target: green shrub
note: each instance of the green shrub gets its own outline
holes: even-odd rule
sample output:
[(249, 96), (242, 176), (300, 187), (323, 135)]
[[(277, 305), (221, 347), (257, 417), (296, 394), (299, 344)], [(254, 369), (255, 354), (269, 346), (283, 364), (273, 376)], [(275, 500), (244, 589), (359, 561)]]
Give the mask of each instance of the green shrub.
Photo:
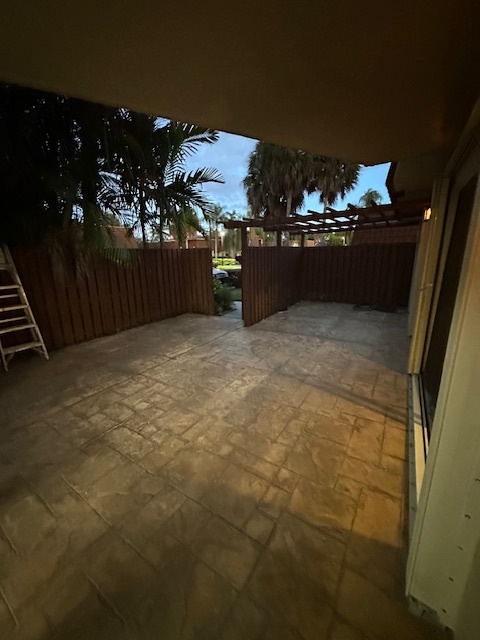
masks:
[(231, 296), (233, 301), (242, 301), (242, 289), (240, 288), (234, 288), (232, 289), (231, 290)]
[(232, 296), (231, 289), (221, 283), (218, 279), (214, 279), (213, 282), (214, 291), (215, 311), (217, 315), (221, 315), (225, 311), (231, 310), (233, 307), (232, 300)]

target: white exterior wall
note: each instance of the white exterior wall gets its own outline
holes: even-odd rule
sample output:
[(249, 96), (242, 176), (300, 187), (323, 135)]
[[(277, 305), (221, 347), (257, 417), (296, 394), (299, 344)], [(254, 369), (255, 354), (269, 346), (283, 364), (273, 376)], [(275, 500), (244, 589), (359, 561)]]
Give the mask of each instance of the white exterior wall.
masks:
[(440, 253), (442, 240), (442, 232), (446, 209), (450, 181), (446, 178), (439, 178), (434, 185), (431, 207), (432, 211), (430, 220), (422, 223), (420, 239), (417, 249), (417, 257), (412, 282), (412, 293), (409, 307), (413, 326), (413, 333), (408, 372), (416, 375), (420, 372), (422, 356), (428, 328), (438, 261)]
[[(478, 185), (449, 339), (425, 472), (411, 544), (407, 569), (407, 593), (436, 613), (441, 623), (453, 629), (458, 640), (478, 640), (480, 636), (480, 189)], [(472, 177), (480, 172), (480, 147), (471, 137), (468, 151), (452, 178), (447, 216), (447, 229), (452, 224), (459, 192)], [(411, 363), (417, 369), (424, 341), (428, 338), (426, 317), (420, 315), (416, 323), (416, 334), (412, 343)], [(446, 251), (437, 252), (442, 272)], [(427, 258), (422, 268), (428, 273), (429, 267)], [(423, 302), (419, 291), (419, 308)], [(425, 242), (433, 242), (431, 235)]]

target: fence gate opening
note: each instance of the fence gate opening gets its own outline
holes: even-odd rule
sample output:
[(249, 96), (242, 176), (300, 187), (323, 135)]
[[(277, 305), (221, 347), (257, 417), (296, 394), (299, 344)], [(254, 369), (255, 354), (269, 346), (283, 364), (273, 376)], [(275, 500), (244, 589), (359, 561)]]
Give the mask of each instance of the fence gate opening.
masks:
[[(415, 200), (361, 208), (350, 206), (346, 211), (336, 211), (330, 208), (324, 213), (308, 212), (308, 214), (272, 219), (245, 219), (241, 221), (232, 220), (224, 223), (226, 228), (240, 228), (242, 235), (242, 278), (243, 282), (242, 305), (245, 326), (249, 326), (301, 300), (319, 301), (381, 306), (386, 308), (407, 307), (416, 249), (416, 234), (425, 210), (431, 204), (425, 200)], [(375, 242), (345, 246), (305, 247), (305, 238), (309, 235), (344, 231), (363, 232), (369, 231)], [(277, 234), (277, 247), (250, 247), (248, 240), (248, 230), (253, 227), (258, 227)], [(292, 238), (300, 237), (300, 247), (282, 246), (282, 235)]]

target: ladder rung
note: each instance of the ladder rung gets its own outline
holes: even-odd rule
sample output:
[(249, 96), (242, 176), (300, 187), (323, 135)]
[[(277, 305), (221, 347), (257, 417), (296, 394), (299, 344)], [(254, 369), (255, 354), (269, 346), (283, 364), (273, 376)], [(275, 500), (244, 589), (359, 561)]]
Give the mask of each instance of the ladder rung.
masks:
[(19, 321), (25, 321), (26, 317), (26, 315), (23, 316), (1, 319), (0, 320), (0, 324)]
[(35, 327), (35, 324), (30, 323), (28, 324), (11, 326), (3, 329), (0, 329), (0, 334), (4, 334), (26, 329), (30, 329)]
[(28, 305), (24, 304), (20, 304), (22, 305), (15, 305), (7, 307), (1, 308), (0, 307), (0, 312), (11, 311), (13, 310), (24, 309), (28, 307)]
[[(0, 337), (17, 332), (17, 338), (22, 339), (21, 331), (31, 331), (30, 342), (4, 347), (0, 344), (0, 354), (4, 369), (8, 371), (8, 363), (15, 353), (35, 349), (41, 352), (48, 361), (49, 357), (38, 326), (35, 321), (12, 257), (7, 246), (0, 242), (0, 276), (2, 271), (9, 274), (9, 279), (5, 278), (0, 284)], [(14, 312), (20, 310), (20, 315)], [(10, 306), (2, 306), (6, 303)]]
[(43, 343), (39, 341), (31, 342), (4, 348), (3, 350), (4, 354), (9, 354), (30, 349), (32, 348), (43, 347)]

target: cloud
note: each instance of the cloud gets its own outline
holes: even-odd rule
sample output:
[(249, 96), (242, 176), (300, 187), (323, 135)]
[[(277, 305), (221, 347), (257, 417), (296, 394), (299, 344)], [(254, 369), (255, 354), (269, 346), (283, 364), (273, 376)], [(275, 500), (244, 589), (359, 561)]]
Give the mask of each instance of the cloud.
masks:
[[(219, 170), (225, 180), (225, 184), (216, 184), (206, 185), (205, 192), (212, 201), (224, 207), (225, 211), (234, 211), (244, 214), (247, 209), (247, 202), (242, 182), (246, 174), (249, 155), (253, 150), (257, 141), (248, 138), (227, 133), (220, 133), (219, 140), (215, 144), (202, 146), (197, 153), (188, 160), (186, 169), (191, 170), (201, 167), (213, 167)], [(358, 184), (354, 190), (348, 194), (345, 200), (337, 202), (335, 207), (340, 210), (346, 208), (348, 202), (356, 204), (363, 193), (369, 188), (377, 189), (382, 195), (384, 203), (389, 202), (388, 194), (385, 185), (389, 164), (362, 168)], [(321, 211), (322, 207), (316, 194), (306, 197), (302, 214), (309, 209)]]
[(242, 213), (246, 213), (247, 205), (245, 193), (242, 183), (247, 171), (248, 157), (256, 144), (255, 140), (227, 133), (221, 133), (218, 142), (212, 145), (205, 145), (193, 156), (188, 160), (187, 169), (192, 170), (201, 166), (217, 168), (225, 179), (225, 184), (213, 184), (205, 186), (205, 192), (214, 202), (223, 206), (226, 211), (236, 211)]

